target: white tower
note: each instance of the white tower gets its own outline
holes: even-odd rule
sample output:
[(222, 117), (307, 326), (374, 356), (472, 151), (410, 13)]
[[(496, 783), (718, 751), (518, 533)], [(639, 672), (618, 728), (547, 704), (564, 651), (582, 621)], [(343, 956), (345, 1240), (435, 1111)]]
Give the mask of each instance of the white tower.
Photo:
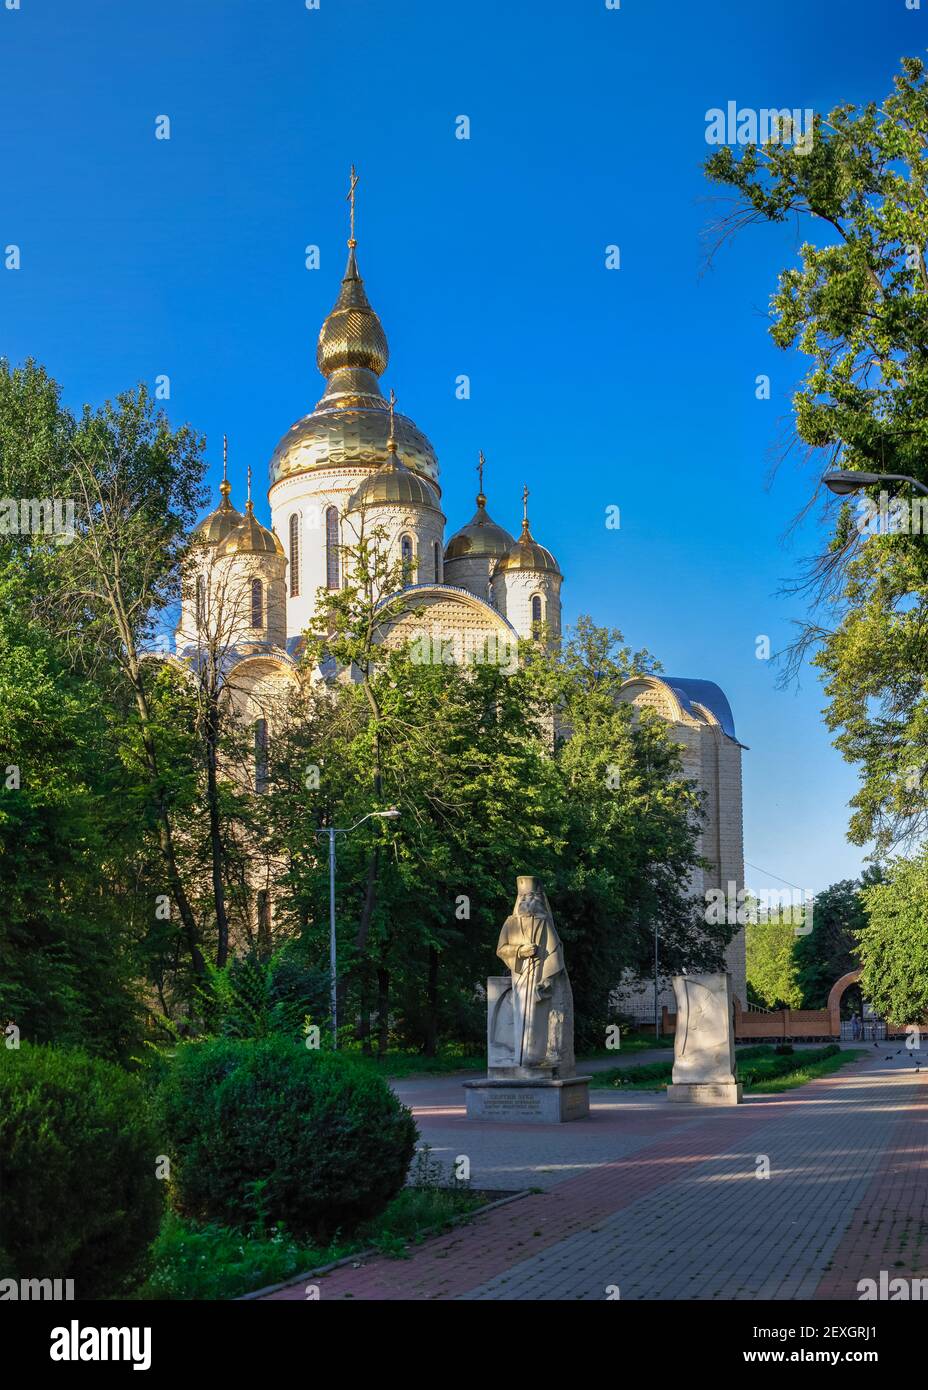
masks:
[(545, 633), (550, 641), (559, 641), (561, 633), (561, 606), (560, 591), (563, 577), (553, 554), (535, 541), (530, 532), (527, 508), (529, 492), (527, 486), (523, 490), (523, 522), (520, 536), (507, 553), (496, 562), (492, 580), (493, 603), (521, 637), (530, 638)]

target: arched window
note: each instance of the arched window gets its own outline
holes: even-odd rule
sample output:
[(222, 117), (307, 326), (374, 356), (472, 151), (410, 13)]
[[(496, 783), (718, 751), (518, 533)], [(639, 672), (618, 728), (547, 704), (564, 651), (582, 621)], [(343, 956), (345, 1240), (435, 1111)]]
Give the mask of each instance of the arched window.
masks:
[(434, 569), (434, 578), (436, 583), (442, 582), (442, 556), (440, 544), (437, 541), (433, 543)]
[(334, 505), (326, 509), (326, 561), (327, 589), (336, 590), (340, 588), (339, 524), (339, 517), (338, 510)]
[(205, 625), (206, 617), (206, 583), (204, 575), (199, 575), (196, 580), (196, 625), (201, 628)]
[(408, 584), (412, 582), (413, 574), (413, 543), (411, 538), (408, 534), (404, 534), (401, 538), (401, 558), (404, 583)]
[(269, 744), (267, 719), (261, 718), (255, 722), (254, 731), (254, 754), (255, 788), (256, 792), (261, 793), (266, 789), (268, 778), (268, 752)]
[(258, 578), (253, 578), (251, 586), (251, 627), (258, 628), (263, 627), (263, 582)]
[(300, 594), (300, 544), (299, 531), (300, 519), (298, 513), (292, 513), (289, 522), (289, 589), (291, 598)]
[(533, 635), (538, 636), (540, 632), (543, 619), (543, 609), (542, 598), (537, 594), (532, 596), (531, 603), (531, 618)]

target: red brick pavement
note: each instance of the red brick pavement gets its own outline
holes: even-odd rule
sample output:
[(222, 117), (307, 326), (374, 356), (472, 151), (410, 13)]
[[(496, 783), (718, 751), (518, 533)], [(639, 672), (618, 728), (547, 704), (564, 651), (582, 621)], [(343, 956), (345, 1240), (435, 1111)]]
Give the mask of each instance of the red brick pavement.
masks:
[[(475, 1218), (471, 1223), (425, 1243), (406, 1261), (399, 1262), (378, 1257), (356, 1267), (344, 1266), (317, 1280), (322, 1299), (402, 1300), (450, 1299), (470, 1291), (514, 1265), (571, 1236), (596, 1227), (596, 1222), (630, 1205), (654, 1190), (676, 1181), (692, 1167), (744, 1143), (764, 1126), (799, 1110), (807, 1100), (827, 1097), (869, 1063), (865, 1061), (846, 1067), (842, 1073), (807, 1084), (793, 1099), (777, 1096), (756, 1100), (740, 1108), (700, 1112), (700, 1124), (615, 1161), (600, 1164), (587, 1174), (565, 1180), (547, 1192), (522, 1199)], [(269, 1300), (303, 1300), (308, 1296), (303, 1282), (266, 1296)]]
[(928, 1278), (928, 1124), (928, 1089), (923, 1085), (918, 1087), (910, 1106), (893, 1123), (887, 1147), (887, 1161), (873, 1177), (832, 1257), (830, 1270), (824, 1275), (814, 1295), (818, 1299), (859, 1299), (858, 1282), (866, 1277), (879, 1281), (880, 1271), (885, 1270), (890, 1278)]

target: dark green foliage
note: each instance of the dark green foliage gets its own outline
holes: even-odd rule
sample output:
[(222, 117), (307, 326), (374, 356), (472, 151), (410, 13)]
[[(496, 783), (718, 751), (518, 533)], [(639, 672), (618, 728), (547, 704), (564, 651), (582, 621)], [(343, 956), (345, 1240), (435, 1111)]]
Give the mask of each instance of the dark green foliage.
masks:
[(325, 1239), (339, 1230), (347, 1231), (381, 1211), (403, 1185), (415, 1147), (416, 1129), (411, 1115), (382, 1080), (342, 1055), (317, 1052), (278, 1036), (250, 1042), (227, 1039), (181, 1045), (158, 1095), (165, 1146), (172, 1159), (172, 1200), (183, 1216), (251, 1229), (258, 1204), (262, 1221), (283, 1223), (298, 1238)]
[(24, 1044), (18, 1049), (0, 1049), (0, 1246), (6, 1253), (6, 1269), (13, 1278), (74, 1278), (77, 1299), (115, 1296), (129, 1289), (143, 1275), (147, 1250), (159, 1227), (164, 1185), (155, 1178), (158, 1149), (140, 1082), (116, 1066), (74, 1050)]
[(815, 897), (811, 933), (797, 938), (794, 948), (794, 959), (797, 983), (802, 993), (802, 1008), (825, 1008), (831, 987), (842, 976), (858, 968), (860, 963), (857, 953), (857, 933), (866, 926), (867, 921), (861, 889), (881, 881), (882, 875), (878, 866), (866, 869), (860, 880), (843, 880), (830, 886)]

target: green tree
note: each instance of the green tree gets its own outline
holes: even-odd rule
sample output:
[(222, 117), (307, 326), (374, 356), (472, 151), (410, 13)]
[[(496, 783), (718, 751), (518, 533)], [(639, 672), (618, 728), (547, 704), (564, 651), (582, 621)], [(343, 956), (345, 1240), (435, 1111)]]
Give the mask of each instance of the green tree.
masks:
[[(751, 223), (797, 221), (815, 238), (802, 243), (798, 264), (783, 271), (771, 303), (773, 341), (782, 348), (798, 347), (809, 359), (808, 370), (793, 399), (796, 436), (818, 466), (907, 475), (928, 482), (928, 200), (928, 89), (923, 61), (907, 57), (887, 99), (857, 107), (845, 105), (815, 119), (811, 143), (720, 150), (707, 161), (707, 175), (735, 193), (736, 208), (721, 224), (722, 237)], [(924, 633), (928, 616), (928, 552), (920, 516), (913, 527), (869, 534), (848, 501), (838, 509), (828, 549), (812, 561), (799, 583), (813, 598), (813, 614), (791, 651), (787, 676), (810, 650), (826, 684), (828, 724), (845, 759), (860, 765), (860, 783), (848, 832), (854, 843), (875, 839), (877, 850), (923, 837), (928, 827), (928, 696), (924, 681)], [(866, 490), (873, 514), (880, 509), (879, 485)]]
[(861, 894), (867, 914), (867, 924), (856, 933), (862, 970), (861, 991), (878, 1014), (897, 1024), (916, 1023), (928, 1019), (928, 849), (911, 859), (898, 858), (887, 864), (885, 880), (863, 888)]
[(768, 1008), (800, 1008), (802, 1003), (802, 995), (797, 981), (794, 954), (797, 927), (791, 910), (748, 922), (745, 931), (747, 980), (751, 996)]
[(860, 889), (881, 881), (881, 870), (876, 865), (866, 869), (860, 880), (843, 880), (828, 887), (815, 897), (811, 933), (796, 938), (793, 952), (796, 979), (804, 1008), (817, 1009), (825, 1007), (831, 987), (840, 977), (860, 967), (857, 955), (857, 934), (866, 924), (866, 915)]

